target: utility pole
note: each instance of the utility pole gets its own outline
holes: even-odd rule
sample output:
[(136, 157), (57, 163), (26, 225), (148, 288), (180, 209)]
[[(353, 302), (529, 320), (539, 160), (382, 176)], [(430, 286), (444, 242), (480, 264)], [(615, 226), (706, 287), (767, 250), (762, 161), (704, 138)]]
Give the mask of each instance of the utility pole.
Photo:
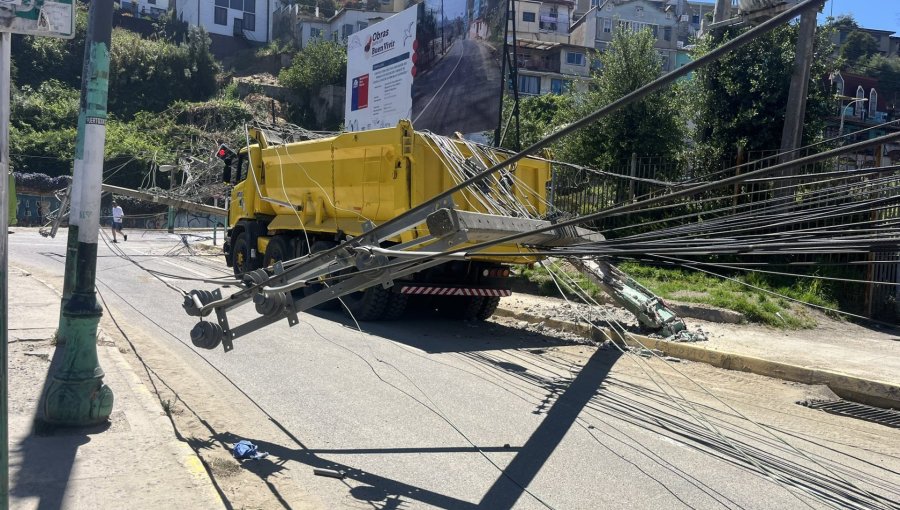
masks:
[(713, 22), (716, 23), (726, 20), (728, 16), (729, 12), (729, 6), (730, 0), (716, 0), (715, 11), (714, 10)]
[[(801, 15), (795, 54), (795, 60), (786, 110), (781, 143), (781, 152), (792, 151), (798, 148), (802, 142), (803, 128), (814, 46), (817, 13), (822, 4), (820, 3), (804, 11)], [(794, 153), (782, 155), (781, 162), (789, 161), (795, 158)]]
[(108, 85), (113, 5), (113, 0), (93, 0), (90, 4), (85, 50), (70, 213), (69, 240), (76, 242), (74, 273), (74, 285), (70, 299), (63, 304), (62, 316), (67, 335), (63, 361), (52, 376), (42, 407), (45, 421), (66, 425), (79, 426), (101, 423), (107, 420), (112, 410), (114, 397), (111, 389), (102, 382), (104, 374), (99, 365), (96, 346), (98, 324), (103, 311), (96, 299), (95, 278), (103, 163), (106, 131)]

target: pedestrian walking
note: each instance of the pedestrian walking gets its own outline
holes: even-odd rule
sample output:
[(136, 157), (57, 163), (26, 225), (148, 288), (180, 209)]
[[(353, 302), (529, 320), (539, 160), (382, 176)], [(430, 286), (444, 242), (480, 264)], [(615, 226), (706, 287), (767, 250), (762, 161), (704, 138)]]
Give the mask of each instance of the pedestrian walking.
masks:
[(117, 243), (116, 236), (117, 232), (122, 234), (124, 241), (127, 241), (127, 235), (122, 230), (122, 225), (124, 214), (123, 209), (114, 201), (112, 204), (112, 218), (113, 216), (112, 229), (113, 243)]

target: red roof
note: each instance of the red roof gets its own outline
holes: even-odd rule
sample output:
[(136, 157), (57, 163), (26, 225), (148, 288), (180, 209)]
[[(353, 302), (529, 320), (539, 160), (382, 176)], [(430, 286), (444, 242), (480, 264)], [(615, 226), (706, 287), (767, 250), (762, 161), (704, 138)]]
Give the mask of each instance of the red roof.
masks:
[(844, 86), (843, 95), (853, 97), (857, 97), (858, 88), (861, 86), (864, 92), (866, 98), (870, 98), (871, 89), (875, 88), (878, 94), (877, 107), (877, 111), (886, 112), (888, 108), (886, 94), (883, 94), (878, 85), (878, 79), (865, 76), (842, 72), (840, 74), (844, 81)]

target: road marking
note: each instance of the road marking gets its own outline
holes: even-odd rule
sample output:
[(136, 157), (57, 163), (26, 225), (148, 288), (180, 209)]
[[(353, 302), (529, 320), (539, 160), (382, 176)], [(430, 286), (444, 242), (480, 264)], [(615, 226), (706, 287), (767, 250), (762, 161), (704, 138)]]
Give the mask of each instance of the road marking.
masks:
[(449, 80), (453, 75), (460, 64), (462, 59), (465, 54), (465, 44), (461, 42), (460, 46), (462, 49), (460, 56), (456, 64), (451, 72), (436, 93), (432, 97), (422, 110), (416, 117), (412, 122), (415, 126), (416, 121), (423, 115), (433, 101), (440, 93)]

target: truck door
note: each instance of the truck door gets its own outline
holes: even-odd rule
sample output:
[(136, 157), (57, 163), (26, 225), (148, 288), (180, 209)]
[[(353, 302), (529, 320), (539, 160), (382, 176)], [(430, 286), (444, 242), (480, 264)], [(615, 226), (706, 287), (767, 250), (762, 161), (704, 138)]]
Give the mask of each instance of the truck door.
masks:
[(247, 151), (239, 155), (237, 166), (237, 183), (234, 187), (232, 193), (232, 201), (229, 210), (229, 224), (234, 225), (242, 218), (254, 218), (254, 207), (256, 195), (256, 188), (253, 180), (253, 176), (249, 174), (250, 163)]

